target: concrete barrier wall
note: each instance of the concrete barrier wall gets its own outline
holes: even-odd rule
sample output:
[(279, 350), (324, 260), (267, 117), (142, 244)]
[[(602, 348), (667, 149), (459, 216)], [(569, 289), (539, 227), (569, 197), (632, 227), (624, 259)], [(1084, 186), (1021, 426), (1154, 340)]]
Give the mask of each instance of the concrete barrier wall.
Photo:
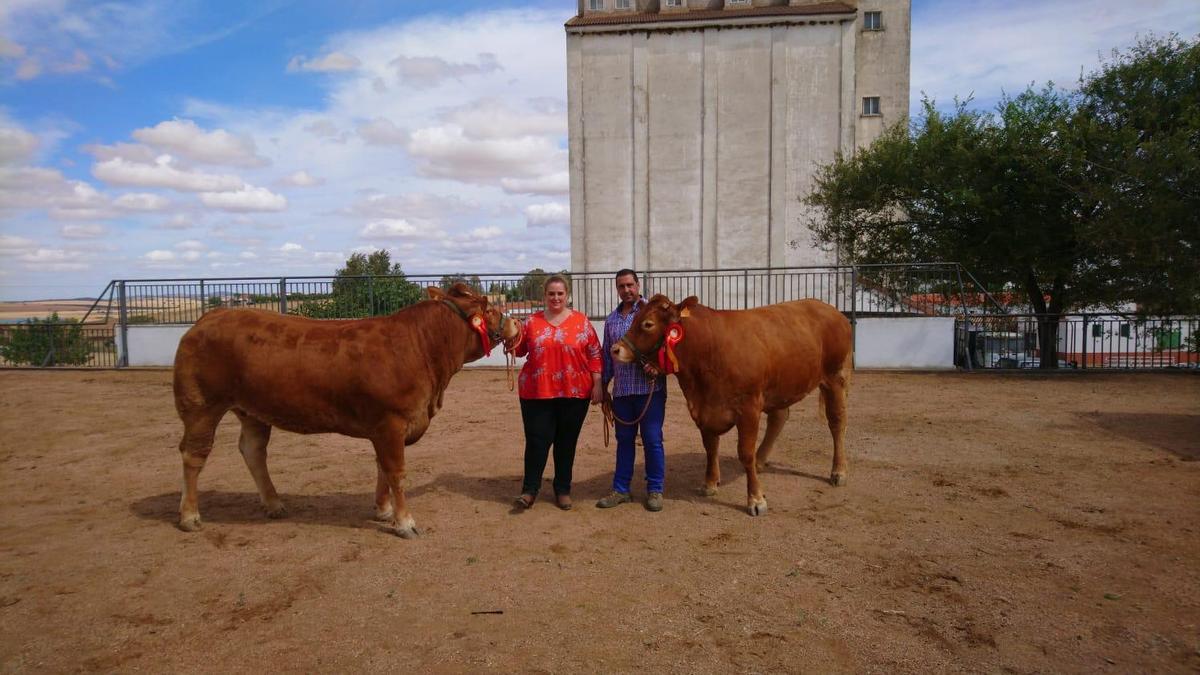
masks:
[[(953, 369), (953, 318), (880, 318), (876, 319), (859, 319), (857, 326), (856, 368), (924, 369)], [(154, 326), (133, 325), (128, 327), (130, 366), (171, 366), (180, 339), (190, 326), (184, 325)], [(493, 349), (491, 356), (469, 363), (467, 367), (503, 367), (505, 363), (502, 349)], [(591, 321), (602, 340), (603, 321)], [(119, 329), (117, 333), (118, 350), (122, 349)], [(518, 358), (518, 368), (525, 361)]]
[(855, 362), (856, 368), (901, 369), (954, 369), (953, 346), (955, 318), (881, 318), (859, 319), (857, 323)]

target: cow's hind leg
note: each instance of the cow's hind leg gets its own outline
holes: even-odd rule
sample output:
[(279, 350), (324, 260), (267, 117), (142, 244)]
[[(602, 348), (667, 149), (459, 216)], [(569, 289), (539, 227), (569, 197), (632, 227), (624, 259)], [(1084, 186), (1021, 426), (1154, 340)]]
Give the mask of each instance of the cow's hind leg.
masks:
[(761, 412), (757, 411), (746, 412), (741, 415), (737, 423), (738, 441), (738, 455), (747, 475), (747, 503), (749, 513), (754, 516), (765, 515), (767, 511), (767, 502), (761, 488), (757, 472), (756, 453), (757, 434)]
[(758, 447), (756, 455), (757, 468), (761, 470), (766, 466), (774, 445), (790, 415), (790, 408), (783, 408), (767, 412), (767, 427), (762, 441)]
[(198, 477), (211, 451), (216, 428), (225, 412), (223, 408), (204, 408), (180, 411), (180, 416), (184, 424), (184, 433), (179, 446), (183, 470), (183, 482), (180, 505), (179, 527), (185, 531), (195, 531), (201, 529), (201, 521), (198, 505)]
[[(413, 538), (419, 535), (414, 520), (407, 508), (403, 488), (403, 484), (406, 476), (404, 457), (405, 439), (407, 432), (407, 423), (399, 417), (393, 416), (381, 425), (380, 430), (372, 440), (376, 453), (379, 468), (388, 487), (394, 507), (392, 521), (396, 534), (404, 538)], [(379, 503), (377, 494), (377, 509)]]
[(267, 466), (267, 448), (271, 433), (271, 426), (236, 410), (242, 425), (239, 441), (239, 449), (254, 480), (258, 489), (261, 501), (269, 518), (281, 518), (287, 515), (286, 510), (270, 478)]
[(846, 484), (847, 476), (847, 462), (845, 454), (843, 441), (847, 415), (847, 384), (844, 370), (820, 385), (820, 393), (829, 429), (832, 435), (834, 451), (830, 482), (835, 486), (842, 486)]
[(719, 450), (720, 436), (715, 433), (701, 430), (702, 440), (706, 454), (706, 468), (705, 483), (700, 490), (701, 494), (705, 496), (716, 496), (720, 483)]

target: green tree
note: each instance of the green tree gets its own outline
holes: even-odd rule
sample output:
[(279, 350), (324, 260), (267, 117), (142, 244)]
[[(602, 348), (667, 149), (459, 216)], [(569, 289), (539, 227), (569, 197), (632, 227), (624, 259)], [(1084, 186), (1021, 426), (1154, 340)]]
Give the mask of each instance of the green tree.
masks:
[[(821, 168), (807, 203), (816, 209), (811, 224), (817, 243), (839, 245), (844, 257), (858, 264), (953, 260), (963, 263), (991, 290), (1022, 290), (1032, 310), (1040, 315), (1038, 334), (1042, 368), (1056, 367), (1058, 316), (1068, 310), (1097, 304), (1154, 300), (1157, 310), (1185, 311), (1196, 299), (1197, 203), (1186, 209), (1175, 204), (1193, 191), (1181, 178), (1194, 172), (1198, 99), (1193, 92), (1190, 106), (1163, 101), (1179, 91), (1195, 91), (1195, 69), (1191, 69), (1192, 90), (1174, 80), (1183, 79), (1182, 70), (1150, 63), (1151, 56), (1165, 62), (1189, 50), (1156, 43), (1158, 47), (1141, 46), (1102, 71), (1084, 78), (1079, 95), (1065, 94), (1050, 85), (1003, 98), (994, 114), (971, 111), (960, 101), (949, 114), (938, 111), (930, 100), (923, 101), (923, 112), (911, 127), (893, 126), (867, 149)], [(1097, 139), (1125, 139), (1112, 144), (1134, 155), (1147, 153), (1131, 140), (1152, 138), (1154, 126), (1192, 129), (1190, 141), (1173, 136), (1184, 150), (1161, 151), (1170, 158), (1154, 164), (1166, 173), (1155, 192), (1136, 192), (1096, 167)], [(1103, 82), (1128, 68), (1140, 68), (1147, 101), (1138, 105), (1153, 109), (1154, 120), (1128, 116), (1131, 133), (1118, 122), (1098, 123), (1100, 104), (1092, 99), (1125, 98)], [(1170, 268), (1177, 282), (1167, 293), (1148, 289), (1151, 277)], [(1125, 174), (1134, 169), (1110, 149), (1105, 161)], [(1138, 229), (1126, 220), (1134, 210), (1156, 223)], [(1157, 116), (1190, 116), (1191, 122), (1168, 123)], [(1190, 251), (1190, 263), (1179, 265), (1179, 258)], [(1141, 232), (1151, 234), (1148, 241), (1135, 242)], [(1191, 141), (1192, 155), (1182, 157)]]
[(535, 268), (524, 274), (511, 290), (509, 294), (510, 299), (515, 300), (530, 300), (534, 301), (539, 300), (544, 296), (543, 287), (545, 280), (549, 275), (542, 268)]
[(75, 320), (63, 319), (55, 312), (45, 319), (31, 318), (27, 322), (7, 327), (0, 335), (0, 356), (11, 365), (51, 366), (56, 365), (84, 365), (90, 361), (93, 350), (81, 327)]
[(345, 266), (336, 271), (331, 293), (325, 297), (311, 296), (296, 302), (294, 312), (299, 314), (316, 318), (351, 318), (389, 314), (420, 301), (424, 296), (422, 288), (418, 285), (408, 281), (399, 263), (392, 263), (387, 250), (376, 250), (369, 254), (355, 252), (347, 260)]
[(468, 275), (464, 273), (459, 273), (455, 274), (442, 276), (439, 282), (439, 286), (444, 290), (449, 290), (454, 284), (460, 281), (466, 283), (476, 292), (482, 292), (482, 283), (478, 275)]
[(1103, 244), (1094, 261), (1102, 281), (1093, 291), (1098, 300), (1110, 303), (1137, 302), (1141, 311), (1154, 314), (1200, 312), (1200, 74), (1200, 39), (1189, 41), (1173, 36), (1145, 39), (1124, 53), (1118, 52), (1096, 72), (1080, 81), (1080, 102), (1072, 127), (1071, 145), (1080, 165), (1079, 190), (1092, 217), (1083, 233), (1085, 239)]

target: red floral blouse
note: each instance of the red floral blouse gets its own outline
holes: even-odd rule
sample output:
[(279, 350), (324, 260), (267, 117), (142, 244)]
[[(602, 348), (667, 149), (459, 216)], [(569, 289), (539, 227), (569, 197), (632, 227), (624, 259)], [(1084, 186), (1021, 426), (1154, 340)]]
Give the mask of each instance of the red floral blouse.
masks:
[(521, 399), (574, 398), (590, 398), (593, 385), (592, 373), (601, 373), (602, 368), (600, 340), (590, 322), (582, 312), (572, 311), (557, 328), (547, 321), (543, 312), (534, 313), (524, 324), (522, 335), (514, 350), (516, 355), (527, 357), (518, 378), (518, 394)]

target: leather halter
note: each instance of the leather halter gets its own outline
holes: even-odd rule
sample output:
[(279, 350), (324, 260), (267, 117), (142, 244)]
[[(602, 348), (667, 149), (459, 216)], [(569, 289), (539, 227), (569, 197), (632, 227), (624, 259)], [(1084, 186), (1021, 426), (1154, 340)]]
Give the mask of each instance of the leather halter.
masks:
[(480, 335), (484, 355), (489, 357), (493, 345), (502, 342), (501, 330), (507, 315), (500, 312), (500, 320), (494, 331), (488, 327), (485, 316), (480, 312), (469, 315), (455, 303), (447, 298), (443, 298), (441, 301), (455, 310), (457, 314), (465, 320), (474, 332)]

